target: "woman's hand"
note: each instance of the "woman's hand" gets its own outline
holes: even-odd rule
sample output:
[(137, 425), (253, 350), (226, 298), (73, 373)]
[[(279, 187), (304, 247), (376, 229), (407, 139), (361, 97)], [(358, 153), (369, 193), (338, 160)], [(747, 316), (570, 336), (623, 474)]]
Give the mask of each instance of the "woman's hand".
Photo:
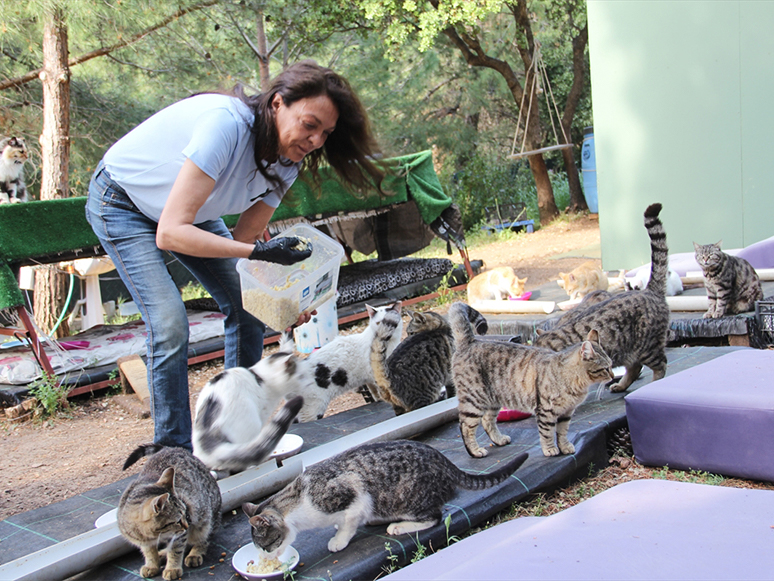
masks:
[(310, 241), (303, 245), (298, 237), (292, 236), (286, 237), (276, 237), (264, 242), (260, 241), (256, 241), (252, 252), (249, 257), (252, 260), (259, 260), (286, 265), (291, 265), (306, 259), (312, 254), (312, 245)]
[(286, 329), (287, 332), (291, 332), (293, 328), (299, 326), (308, 322), (311, 320), (312, 316), (317, 314), (317, 310), (314, 310), (310, 312), (305, 312), (300, 314), (296, 323), (290, 327)]

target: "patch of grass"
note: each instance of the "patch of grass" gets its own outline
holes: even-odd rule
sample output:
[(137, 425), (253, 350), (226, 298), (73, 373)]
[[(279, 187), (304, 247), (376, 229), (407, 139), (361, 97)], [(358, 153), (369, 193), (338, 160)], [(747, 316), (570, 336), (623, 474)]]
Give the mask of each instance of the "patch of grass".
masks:
[(42, 417), (45, 418), (51, 417), (62, 411), (69, 409), (70, 405), (67, 396), (70, 390), (68, 386), (60, 384), (56, 376), (43, 372), (42, 377), (32, 382), (28, 388), (31, 395), (36, 398), (39, 404), (42, 408)]

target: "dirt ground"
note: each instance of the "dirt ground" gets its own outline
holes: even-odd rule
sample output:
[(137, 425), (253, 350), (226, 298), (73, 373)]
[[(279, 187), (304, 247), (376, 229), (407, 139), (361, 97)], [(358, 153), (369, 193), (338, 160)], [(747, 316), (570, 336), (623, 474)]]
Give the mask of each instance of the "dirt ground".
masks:
[[(0, 420), (0, 472), (2, 476), (0, 495), (0, 520), (22, 512), (34, 509), (116, 481), (137, 471), (137, 466), (123, 473), (120, 466), (137, 445), (153, 441), (152, 420), (138, 418), (118, 404), (115, 397), (99, 394), (76, 399), (67, 413), (45, 422), (35, 420), (17, 423), (2, 416)], [(513, 240), (498, 242), (476, 247), (471, 253), (472, 259), (483, 259), (488, 268), (505, 265), (513, 266), (521, 277), (528, 276), (526, 289), (530, 290), (557, 278), (557, 272), (571, 270), (588, 258), (551, 258), (569, 251), (585, 248), (599, 242), (598, 222), (595, 217), (585, 216), (570, 220), (563, 220), (530, 234), (517, 237)], [(207, 380), (222, 370), (222, 359), (190, 367), (189, 380), (193, 410), (198, 393)], [(336, 413), (365, 403), (361, 395), (352, 392), (333, 401), (327, 414)], [(343, 332), (355, 332), (362, 328), (354, 327)]]

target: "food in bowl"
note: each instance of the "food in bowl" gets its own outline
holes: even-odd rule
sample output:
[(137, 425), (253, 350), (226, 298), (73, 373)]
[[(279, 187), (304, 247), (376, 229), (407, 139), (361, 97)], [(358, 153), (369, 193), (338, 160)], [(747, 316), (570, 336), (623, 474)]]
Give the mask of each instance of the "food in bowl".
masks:
[(283, 564), (278, 557), (272, 558), (260, 557), (257, 565), (254, 560), (250, 560), (247, 564), (246, 569), (248, 573), (257, 574), (263, 574), (272, 573), (278, 571), (282, 568)]

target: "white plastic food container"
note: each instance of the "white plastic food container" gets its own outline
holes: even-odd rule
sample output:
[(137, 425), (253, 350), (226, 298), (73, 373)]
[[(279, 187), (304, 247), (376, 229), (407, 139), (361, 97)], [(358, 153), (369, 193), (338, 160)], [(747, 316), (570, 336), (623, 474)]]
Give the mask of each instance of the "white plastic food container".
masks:
[(311, 241), (313, 248), (312, 255), (304, 261), (288, 266), (256, 260), (240, 259), (237, 264), (237, 270), (240, 276), (243, 305), (245, 309), (276, 331), (280, 332), (294, 323), (302, 312), (313, 310), (336, 294), (340, 264), (344, 257), (344, 249), (338, 242), (308, 224), (298, 223), (282, 232), (279, 236), (297, 236)]

